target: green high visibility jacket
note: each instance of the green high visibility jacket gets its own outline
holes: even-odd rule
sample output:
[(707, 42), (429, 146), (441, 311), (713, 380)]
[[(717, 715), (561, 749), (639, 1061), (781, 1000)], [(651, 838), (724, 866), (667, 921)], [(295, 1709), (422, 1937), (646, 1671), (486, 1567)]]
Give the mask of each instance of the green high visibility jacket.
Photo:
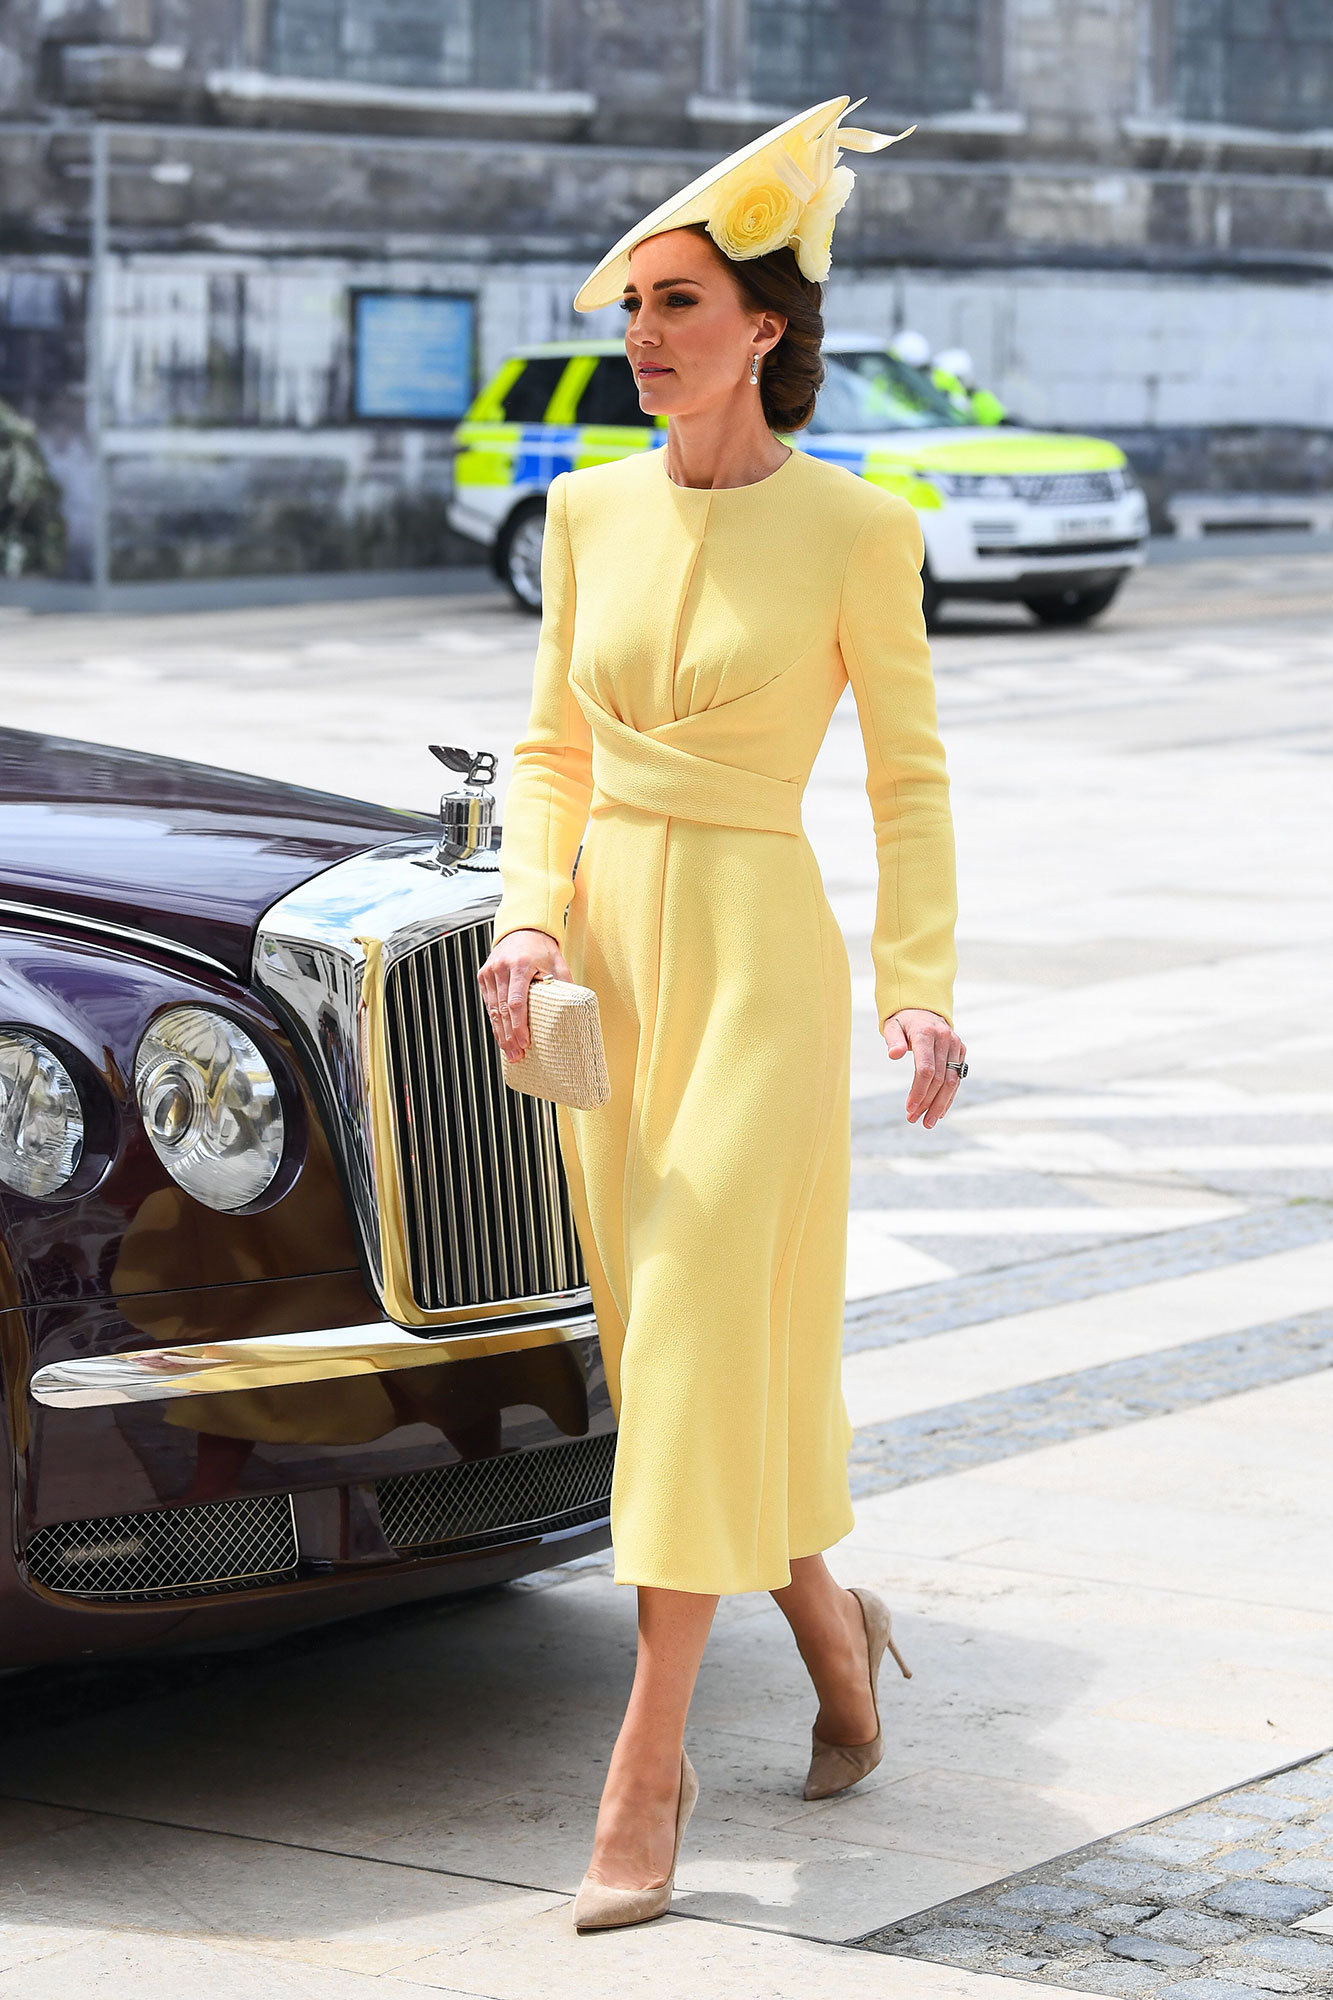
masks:
[(969, 392), (960, 378), (945, 370), (935, 367), (931, 372), (931, 381), (936, 388), (946, 395), (960, 413), (969, 416), (972, 422), (980, 426), (997, 426), (1003, 422), (1007, 414), (1006, 406), (991, 391), (981, 388)]

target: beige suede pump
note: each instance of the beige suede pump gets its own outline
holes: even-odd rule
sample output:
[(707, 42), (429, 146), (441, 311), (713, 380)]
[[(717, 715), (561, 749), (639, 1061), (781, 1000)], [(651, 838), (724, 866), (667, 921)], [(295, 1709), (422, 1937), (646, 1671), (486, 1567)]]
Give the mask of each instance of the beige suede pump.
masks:
[(586, 1874), (575, 1898), (572, 1915), (576, 1931), (581, 1933), (642, 1924), (666, 1914), (671, 1904), (677, 1863), (684, 1833), (698, 1797), (698, 1780), (687, 1755), (682, 1752), (680, 1789), (672, 1865), (666, 1880), (661, 1884), (629, 1889), (608, 1886)]
[(823, 1800), (845, 1791), (870, 1774), (883, 1758), (883, 1734), (878, 1711), (877, 1682), (884, 1651), (890, 1651), (904, 1678), (912, 1676), (893, 1639), (889, 1608), (875, 1592), (854, 1587), (851, 1593), (859, 1603), (867, 1637), (870, 1685), (877, 1727), (875, 1736), (865, 1744), (848, 1746), (823, 1742), (816, 1730), (812, 1730), (812, 1759), (802, 1795), (806, 1801)]

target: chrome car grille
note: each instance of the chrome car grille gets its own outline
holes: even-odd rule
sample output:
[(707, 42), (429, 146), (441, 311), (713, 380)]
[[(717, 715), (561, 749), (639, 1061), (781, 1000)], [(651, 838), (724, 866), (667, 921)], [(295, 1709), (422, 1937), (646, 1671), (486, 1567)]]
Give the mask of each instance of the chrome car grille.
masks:
[(391, 967), (385, 983), (386, 1051), (395, 1112), (405, 1234), (412, 1294), (422, 1311), (530, 1299), (581, 1287), (585, 1279), (560, 1158), (553, 1105), (507, 1089), (476, 979), (491, 947), (492, 923), (488, 921), (452, 931), (410, 952)]
[(1037, 504), (1055, 506), (1107, 503), (1119, 498), (1123, 490), (1122, 475), (1117, 471), (1104, 470), (1055, 474), (1009, 474), (1017, 497)]
[(295, 1579), (298, 1556), (290, 1496), (282, 1494), (166, 1509), (143, 1514), (66, 1522), (40, 1529), (27, 1544), (24, 1557), (31, 1577), (51, 1590), (83, 1598), (116, 1601), (144, 1601), (213, 1594)]
[(614, 1433), (381, 1480), (376, 1487), (381, 1521), (386, 1540), (399, 1551), (470, 1548), (603, 1519), (608, 1515), (615, 1448)]

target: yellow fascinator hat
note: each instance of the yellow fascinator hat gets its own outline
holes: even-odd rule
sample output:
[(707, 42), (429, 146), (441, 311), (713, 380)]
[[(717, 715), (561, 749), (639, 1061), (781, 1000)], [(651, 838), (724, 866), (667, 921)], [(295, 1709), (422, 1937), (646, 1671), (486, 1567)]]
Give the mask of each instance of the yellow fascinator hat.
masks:
[(702, 224), (726, 257), (741, 261), (760, 257), (791, 245), (803, 276), (820, 283), (829, 275), (833, 226), (854, 185), (854, 173), (837, 162), (840, 151), (876, 152), (908, 136), (916, 127), (892, 136), (840, 125), (840, 119), (856, 106), (845, 96), (826, 101), (780, 124), (707, 171), (629, 230), (600, 261), (573, 299), (576, 310), (590, 312), (616, 302), (623, 295), (631, 251), (649, 237), (693, 224)]

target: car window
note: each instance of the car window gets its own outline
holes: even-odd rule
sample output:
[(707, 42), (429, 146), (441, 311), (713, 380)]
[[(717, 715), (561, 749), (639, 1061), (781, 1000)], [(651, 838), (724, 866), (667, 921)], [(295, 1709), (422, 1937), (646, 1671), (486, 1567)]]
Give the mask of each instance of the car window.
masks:
[(840, 354), (836, 357), (846, 366), (917, 408), (933, 414), (943, 423), (966, 425), (970, 419), (959, 412), (946, 393), (937, 387), (925, 370), (910, 366), (883, 350)]
[(809, 429), (814, 434), (840, 432), (863, 433), (957, 426), (967, 421), (921, 372), (906, 366), (884, 352), (826, 355), (826, 376)]
[(601, 357), (581, 396), (578, 408), (578, 421), (582, 424), (619, 426), (652, 427), (656, 419), (641, 410), (633, 372), (628, 361), (619, 355)]
[(505, 422), (538, 423), (543, 420), (548, 405), (567, 363), (566, 356), (543, 356), (528, 359), (522, 370), (505, 394), (503, 408)]

